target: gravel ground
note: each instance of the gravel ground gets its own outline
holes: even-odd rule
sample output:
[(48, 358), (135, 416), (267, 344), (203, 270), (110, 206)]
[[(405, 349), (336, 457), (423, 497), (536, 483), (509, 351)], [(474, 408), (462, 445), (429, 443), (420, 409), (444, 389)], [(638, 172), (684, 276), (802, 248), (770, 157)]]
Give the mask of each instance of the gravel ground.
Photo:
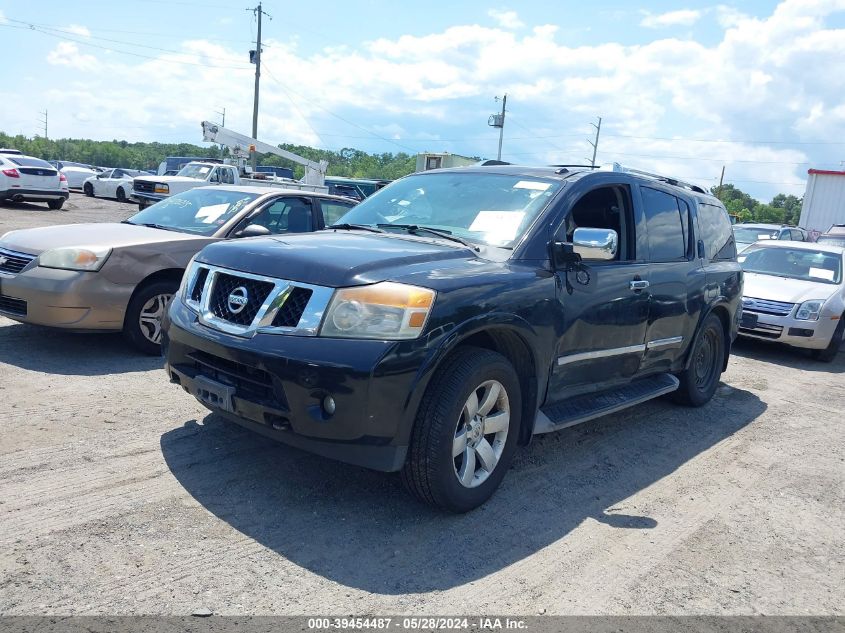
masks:
[[(762, 344), (738, 343), (715, 399), (700, 410), (683, 409), (661, 400), (538, 439), (519, 454), (501, 489), (485, 507), (464, 516), (445, 515), (415, 503), (403, 493), (397, 478), (325, 460), (274, 443), (219, 419), (166, 381), (158, 359), (137, 356), (115, 335), (74, 335), (0, 321), (0, 614), (185, 614), (204, 607), (221, 614), (621, 614), (845, 614), (845, 432), (845, 353), (832, 364), (816, 363), (805, 354)], [(39, 205), (0, 206), (0, 231), (54, 223), (125, 219), (135, 207), (73, 195), (63, 211), (48, 211)]]

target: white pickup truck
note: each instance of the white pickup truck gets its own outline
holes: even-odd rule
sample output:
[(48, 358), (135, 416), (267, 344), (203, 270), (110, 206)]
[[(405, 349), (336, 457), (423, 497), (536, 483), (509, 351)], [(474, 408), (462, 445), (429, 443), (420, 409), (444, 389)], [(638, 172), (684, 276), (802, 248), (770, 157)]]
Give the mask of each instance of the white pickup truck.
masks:
[(176, 175), (168, 176), (145, 175), (133, 178), (131, 198), (139, 203), (139, 208), (143, 209), (167, 197), (196, 187), (220, 185), (249, 185), (272, 186), (320, 192), (324, 193), (328, 191), (326, 186), (308, 184), (293, 180), (279, 178), (263, 179), (244, 177), (239, 172), (239, 168), (233, 165), (201, 162), (197, 161), (186, 164)]

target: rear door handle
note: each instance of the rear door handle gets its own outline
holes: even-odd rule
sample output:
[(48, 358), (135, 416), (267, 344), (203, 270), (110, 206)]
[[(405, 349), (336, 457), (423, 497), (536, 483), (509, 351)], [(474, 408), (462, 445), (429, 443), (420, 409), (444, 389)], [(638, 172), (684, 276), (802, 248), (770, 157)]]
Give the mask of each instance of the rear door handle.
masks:
[(635, 292), (643, 290), (649, 287), (649, 281), (645, 280), (631, 280), (629, 286), (629, 288)]

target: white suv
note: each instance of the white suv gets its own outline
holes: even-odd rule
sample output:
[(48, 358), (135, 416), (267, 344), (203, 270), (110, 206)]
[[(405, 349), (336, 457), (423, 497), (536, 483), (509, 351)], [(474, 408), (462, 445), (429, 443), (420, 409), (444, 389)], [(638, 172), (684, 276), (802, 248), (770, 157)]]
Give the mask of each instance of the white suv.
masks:
[(7, 200), (17, 202), (46, 202), (50, 209), (58, 210), (69, 197), (68, 181), (65, 175), (58, 171), (47, 162), (37, 158), (15, 154), (0, 154), (0, 203)]

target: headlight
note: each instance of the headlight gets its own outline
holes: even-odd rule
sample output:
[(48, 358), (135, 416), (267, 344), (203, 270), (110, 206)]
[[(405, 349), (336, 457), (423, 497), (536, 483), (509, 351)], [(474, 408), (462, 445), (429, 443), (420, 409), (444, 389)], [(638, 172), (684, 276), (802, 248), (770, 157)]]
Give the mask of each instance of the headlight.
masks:
[(177, 294), (187, 306), (195, 312), (199, 312), (199, 306), (198, 302), (192, 300), (189, 294), (193, 289), (196, 282), (196, 276), (199, 271), (199, 267), (195, 265), (196, 254), (189, 262), (183, 275), (180, 286)]
[(433, 305), (436, 293), (430, 289), (390, 282), (382, 282), (373, 285), (336, 290), (326, 312), (320, 332), (321, 336), (332, 337), (395, 340), (416, 338), (422, 333)]
[(816, 321), (819, 319), (819, 315), (824, 302), (823, 300), (813, 300), (809, 301), (806, 301), (800, 304), (795, 316), (796, 320)]
[(169, 192), (169, 185), (160, 183), (156, 183), (154, 187), (154, 192), (157, 193), (168, 194)]
[(88, 247), (69, 247), (54, 249), (43, 252), (38, 258), (38, 265), (43, 267), (60, 269), (86, 271), (99, 271), (111, 253), (112, 248)]

